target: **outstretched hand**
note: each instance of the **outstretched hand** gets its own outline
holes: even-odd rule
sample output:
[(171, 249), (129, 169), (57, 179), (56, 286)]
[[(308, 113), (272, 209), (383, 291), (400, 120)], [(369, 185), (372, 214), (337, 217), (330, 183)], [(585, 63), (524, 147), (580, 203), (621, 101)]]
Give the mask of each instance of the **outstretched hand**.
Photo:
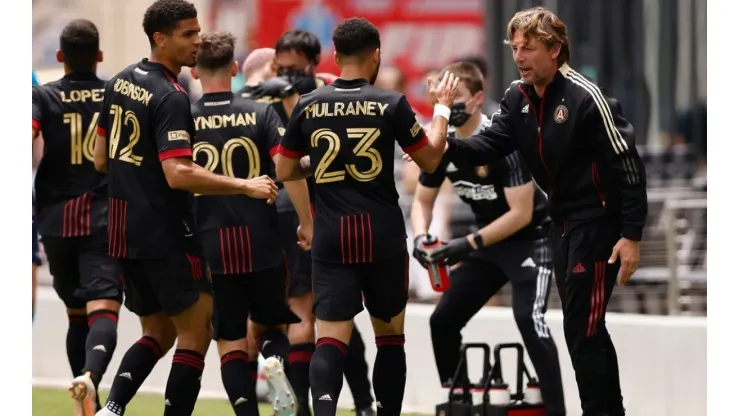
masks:
[(448, 107), (451, 107), (454, 101), (459, 82), (459, 77), (456, 76), (448, 71), (446, 71), (443, 76), (440, 82), (436, 83), (435, 79), (429, 76), (427, 80), (430, 94), (434, 101), (434, 104), (439, 103)]
[(618, 274), (618, 283), (622, 285), (629, 281), (632, 276), (639, 266), (640, 257), (639, 246), (639, 242), (622, 237), (615, 245), (611, 256), (608, 261), (609, 264), (614, 264), (619, 258), (621, 265)]

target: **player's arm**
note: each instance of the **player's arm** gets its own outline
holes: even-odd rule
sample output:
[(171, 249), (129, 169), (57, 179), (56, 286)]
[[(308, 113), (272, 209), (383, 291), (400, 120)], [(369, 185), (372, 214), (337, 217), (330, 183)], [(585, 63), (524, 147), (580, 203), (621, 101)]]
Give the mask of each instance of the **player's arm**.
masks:
[(621, 108), (617, 100), (599, 93), (594, 96), (590, 96), (586, 105), (585, 121), (589, 132), (588, 136), (593, 138), (596, 152), (606, 164), (611, 172), (621, 197), (622, 228), (621, 233), (622, 237), (635, 241), (640, 241), (642, 237), (642, 231), (645, 225), (647, 213), (646, 175), (645, 168), (636, 148), (633, 126), (622, 115)]
[(114, 84), (109, 82), (106, 87), (104, 94), (104, 97), (97, 126), (93, 152), (93, 162), (96, 170), (103, 173), (107, 173), (108, 169), (108, 150), (107, 139), (110, 108), (109, 98), (113, 93), (110, 86)]
[(508, 88), (502, 99), (498, 110), (492, 115), (491, 126), (478, 134), (465, 139), (449, 138), (446, 153), (452, 162), (463, 162), (474, 165), (486, 165), (499, 158), (509, 155), (518, 148), (512, 136), (511, 119), (507, 97), (512, 96)]
[[(309, 192), (306, 180), (301, 180), (285, 182), (283, 185), (298, 215), (301, 226), (308, 227), (312, 225), (312, 218), (310, 208)], [(280, 143), (285, 131), (282, 123), (276, 111), (272, 107), (267, 106), (264, 113), (264, 121), (262, 125), (265, 126), (264, 134), (265, 132), (270, 148), (269, 152), (273, 161), (277, 166), (277, 160), (279, 156)]]
[(42, 93), (40, 86), (32, 86), (32, 139), (34, 140), (38, 137), (41, 130), (41, 125), (43, 118), (43, 103), (41, 95)]
[(423, 172), (419, 175), (419, 180), (415, 190), (414, 197), (411, 206), (410, 218), (414, 240), (413, 256), (421, 265), (425, 266), (429, 263), (426, 254), (426, 250), (422, 247), (423, 239), (427, 234), (429, 226), (432, 220), (432, 215), (435, 202), (439, 193), (440, 187), (445, 179), (444, 169), (447, 164), (441, 164), (436, 171), (430, 174)]
[[(400, 129), (397, 133), (397, 139), (406, 154), (419, 166), (422, 171), (430, 173), (434, 172), (440, 164), (447, 145), (447, 133), (449, 114), (449, 108), (452, 104), (459, 81), (458, 77), (446, 72), (440, 83), (435, 86), (432, 80), (428, 80), (430, 88), (437, 99), (441, 104), (435, 105), (435, 111), (429, 131), (425, 135), (405, 97), (401, 99), (395, 113), (396, 119), (395, 123)], [(410, 127), (409, 130), (404, 131), (404, 127)]]
[(532, 220), (534, 205), (534, 195), (535, 189), (531, 174), (524, 163), (519, 153), (515, 152), (505, 158), (508, 168), (506, 175), (503, 179), (505, 197), (509, 207), (508, 211), (478, 231), (453, 240), (446, 245), (429, 252), (430, 261), (446, 260), (447, 264), (453, 264), (467, 257), (471, 252), (499, 242), (511, 236), (529, 224)]
[(269, 177), (265, 176), (249, 180), (217, 175), (198, 165), (192, 159), (191, 139), (190, 132), (193, 121), (190, 109), (190, 103), (186, 94), (178, 91), (170, 93), (164, 97), (155, 110), (155, 138), (160, 160), (166, 180), (171, 188), (200, 194), (229, 195), (245, 194), (251, 197), (274, 201), (277, 194), (277, 187)]
[(306, 154), (308, 142), (301, 132), (301, 125), (304, 117), (303, 106), (300, 102), (296, 106), (291, 116), (285, 133), (278, 148), (278, 153), (275, 157), (276, 173), (277, 179), (283, 183), (305, 179), (313, 173), (310, 165), (310, 161)]

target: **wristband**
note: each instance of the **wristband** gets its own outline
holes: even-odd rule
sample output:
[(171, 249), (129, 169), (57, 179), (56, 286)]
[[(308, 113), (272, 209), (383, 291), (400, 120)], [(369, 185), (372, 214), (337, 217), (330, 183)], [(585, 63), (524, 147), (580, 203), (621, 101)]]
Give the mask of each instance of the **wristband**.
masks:
[(433, 116), (437, 116), (438, 115), (444, 118), (448, 121), (449, 121), (450, 116), (451, 112), (450, 108), (444, 105), (440, 104), (436, 104), (435, 103)]
[(473, 236), (474, 241), (477, 247), (477, 249), (479, 249), (483, 248), (484, 244), (482, 236), (476, 231)]

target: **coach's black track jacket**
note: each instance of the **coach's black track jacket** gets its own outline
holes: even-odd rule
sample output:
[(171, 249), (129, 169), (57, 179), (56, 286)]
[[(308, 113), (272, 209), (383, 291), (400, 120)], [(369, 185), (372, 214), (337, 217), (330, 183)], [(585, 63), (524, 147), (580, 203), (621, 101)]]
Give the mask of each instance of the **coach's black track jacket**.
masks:
[(491, 127), (470, 138), (449, 139), (448, 153), (452, 160), (464, 160), (477, 165), (489, 164), (492, 158), (503, 157), (519, 149), (539, 186), (548, 194), (550, 213), (554, 221), (562, 221), (564, 232), (576, 224), (607, 217), (620, 223), (622, 237), (637, 241), (641, 240), (647, 213), (647, 203), (645, 169), (635, 147), (633, 127), (622, 115), (619, 102), (566, 64), (560, 68), (540, 99), (532, 86), (516, 81), (508, 88), (497, 112), (493, 114)]

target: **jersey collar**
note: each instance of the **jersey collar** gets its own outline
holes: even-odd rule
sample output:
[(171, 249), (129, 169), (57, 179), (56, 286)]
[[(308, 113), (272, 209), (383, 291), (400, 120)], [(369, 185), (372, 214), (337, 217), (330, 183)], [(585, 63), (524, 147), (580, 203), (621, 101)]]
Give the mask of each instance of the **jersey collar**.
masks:
[(64, 75), (63, 79), (73, 81), (93, 81), (99, 79), (95, 73), (91, 72), (75, 72)]
[(366, 79), (360, 78), (349, 80), (338, 78), (331, 84), (340, 88), (355, 88), (363, 86), (369, 84)]
[(173, 80), (177, 80), (178, 76), (168, 68), (160, 63), (152, 62), (147, 58), (144, 58), (138, 65), (142, 70), (147, 71), (157, 70), (161, 71), (170, 76)]

